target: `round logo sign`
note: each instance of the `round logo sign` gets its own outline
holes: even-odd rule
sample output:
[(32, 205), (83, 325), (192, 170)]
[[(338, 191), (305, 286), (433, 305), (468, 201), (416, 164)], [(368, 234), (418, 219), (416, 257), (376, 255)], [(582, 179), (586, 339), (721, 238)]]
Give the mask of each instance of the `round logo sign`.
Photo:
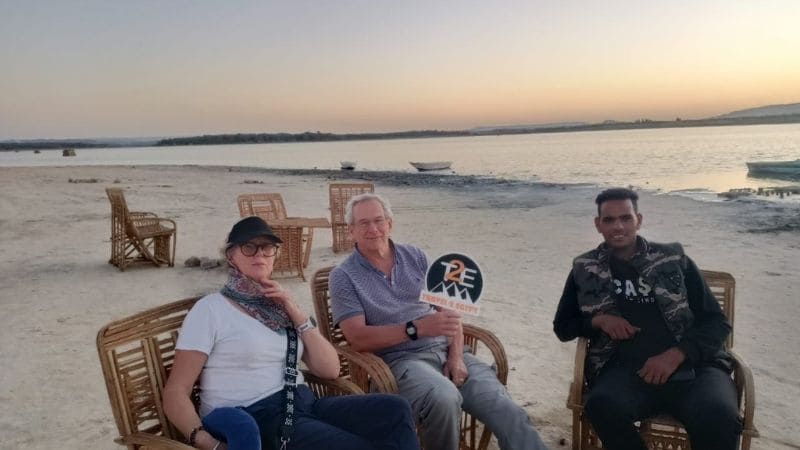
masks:
[(455, 253), (449, 253), (438, 258), (429, 266), (426, 276), (426, 289), (430, 293), (474, 304), (478, 302), (483, 288), (483, 279), (481, 271), (477, 263), (471, 258), (463, 254)]

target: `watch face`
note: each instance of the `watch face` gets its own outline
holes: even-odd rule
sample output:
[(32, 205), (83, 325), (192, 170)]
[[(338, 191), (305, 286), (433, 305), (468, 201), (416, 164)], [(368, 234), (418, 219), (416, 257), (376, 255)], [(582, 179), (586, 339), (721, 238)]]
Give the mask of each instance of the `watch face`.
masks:
[(309, 321), (312, 327), (316, 327), (317, 325), (317, 323), (314, 317), (313, 316), (309, 316)]
[(406, 329), (407, 334), (411, 335), (415, 335), (417, 332), (417, 330), (415, 326), (413, 325), (409, 325)]

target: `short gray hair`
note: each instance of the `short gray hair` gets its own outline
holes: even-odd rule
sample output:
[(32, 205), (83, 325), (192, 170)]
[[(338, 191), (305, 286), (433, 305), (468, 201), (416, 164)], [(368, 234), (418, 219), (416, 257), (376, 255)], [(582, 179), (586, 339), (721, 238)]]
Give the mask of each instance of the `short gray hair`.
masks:
[(347, 204), (345, 210), (345, 222), (349, 225), (354, 225), (353, 210), (357, 204), (373, 200), (378, 202), (381, 204), (385, 218), (389, 219), (393, 219), (393, 213), (391, 209), (391, 206), (388, 200), (381, 196), (373, 193), (365, 193), (352, 197)]

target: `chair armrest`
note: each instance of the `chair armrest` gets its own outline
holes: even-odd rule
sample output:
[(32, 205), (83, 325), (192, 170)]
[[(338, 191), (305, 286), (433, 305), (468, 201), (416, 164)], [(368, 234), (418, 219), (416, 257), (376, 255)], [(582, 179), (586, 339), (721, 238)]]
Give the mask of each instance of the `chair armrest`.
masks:
[(186, 444), (165, 437), (147, 433), (139, 432), (127, 436), (121, 437), (117, 439), (118, 443), (129, 446), (131, 445), (144, 446), (148, 449), (159, 450), (194, 450), (194, 448)]
[(584, 378), (585, 374), (585, 362), (588, 343), (588, 339), (584, 337), (578, 337), (574, 362), (573, 380), (570, 386), (567, 402), (567, 407), (574, 410), (583, 408), (583, 394), (585, 382)]
[(743, 432), (755, 437), (760, 436), (754, 424), (755, 395), (754, 382), (752, 372), (748, 365), (742, 357), (730, 350), (728, 351), (734, 361), (733, 374), (733, 378), (736, 385), (740, 409), (743, 416)]
[(133, 211), (129, 211), (128, 214), (133, 218), (145, 218), (150, 217), (154, 218), (158, 216), (154, 213), (150, 212)]
[(176, 230), (176, 224), (174, 220), (155, 216), (140, 216), (138, 217), (131, 217), (131, 221), (138, 233), (145, 235), (155, 233), (170, 232)]
[(165, 223), (171, 225), (171, 230), (175, 230), (177, 226), (175, 221), (171, 219), (163, 218), (159, 218), (159, 224), (161, 227)]
[(507, 385), (508, 371), (508, 362), (506, 353), (502, 344), (495, 334), (488, 330), (474, 325), (463, 323), (463, 330), (465, 345), (470, 345), (474, 354), (477, 350), (477, 343), (479, 342), (485, 345), (490, 351), (494, 359), (497, 376), (503, 385)]
[(351, 381), (343, 377), (339, 377), (333, 380), (321, 378), (304, 369), (303, 373), (305, 381), (318, 397), (329, 396), (336, 396), (356, 394), (364, 394), (364, 391)]
[(398, 393), (398, 388), (394, 376), (386, 363), (380, 358), (372, 353), (355, 351), (348, 345), (341, 345), (336, 347), (337, 353), (343, 357), (348, 363), (349, 373), (350, 380), (365, 392), (371, 392), (370, 383), (376, 392), (384, 393)]

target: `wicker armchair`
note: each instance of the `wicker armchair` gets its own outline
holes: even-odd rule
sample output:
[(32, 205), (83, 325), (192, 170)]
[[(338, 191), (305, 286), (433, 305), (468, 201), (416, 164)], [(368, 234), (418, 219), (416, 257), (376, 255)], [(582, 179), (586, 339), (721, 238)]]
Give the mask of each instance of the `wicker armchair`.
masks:
[(119, 188), (106, 188), (106, 192), (111, 204), (111, 256), (109, 263), (115, 265), (122, 271), (128, 266), (134, 263), (151, 263), (157, 266), (164, 264), (174, 266), (176, 242), (176, 225), (173, 220), (159, 217), (153, 213), (147, 212), (132, 212), (128, 210), (123, 190)]
[[(185, 315), (199, 298), (195, 297), (182, 300), (145, 311), (107, 325), (100, 329), (97, 336), (97, 347), (112, 410), (119, 433), (115, 441), (131, 450), (142, 449), (181, 449), (190, 450), (194, 447), (183, 444), (183, 436), (167, 421), (162, 402), (162, 392), (173, 363), (176, 339)], [(322, 380), (309, 373), (304, 373), (306, 384), (319, 396), (342, 395), (364, 393), (361, 389), (348, 380), (341, 378), (334, 380)]]
[[(272, 220), (288, 218), (281, 194), (275, 193), (260, 193), (256, 194), (241, 194), (236, 198), (236, 202), (239, 206), (239, 217), (258, 216), (270, 223)], [(314, 228), (308, 227), (302, 230), (303, 248), (302, 261), (303, 267), (308, 267), (308, 262), (311, 257), (311, 243), (314, 238)]]
[[(584, 371), (588, 342), (587, 338), (579, 338), (575, 356), (574, 379), (571, 384), (566, 406), (573, 411), (573, 429), (572, 446), (573, 450), (597, 450), (603, 448), (602, 444), (592, 428), (588, 420), (583, 414), (583, 407), (586, 384), (584, 377)], [(758, 432), (753, 421), (755, 402), (755, 395), (753, 377), (750, 369), (743, 359), (731, 351), (733, 344), (733, 331), (725, 341), (725, 347), (734, 358), (733, 378), (737, 389), (743, 430), (740, 445), (741, 450), (749, 450), (752, 437), (758, 437)], [(650, 449), (661, 449), (692, 450), (687, 433), (678, 421), (668, 415), (661, 415), (641, 422), (638, 430)], [(729, 273), (702, 270), (702, 274), (732, 326), (734, 322), (735, 281)]]
[(258, 216), (267, 221), (275, 219), (283, 219), (287, 217), (286, 209), (281, 194), (277, 193), (254, 193), (252, 194), (242, 194), (237, 197), (237, 201), (240, 217)]
[[(397, 393), (398, 389), (394, 376), (384, 361), (373, 353), (357, 352), (350, 348), (340, 328), (333, 323), (328, 286), (329, 275), (333, 267), (327, 267), (319, 270), (314, 274), (311, 286), (315, 312), (321, 333), (333, 343), (340, 355), (341, 365), (340, 376), (348, 378), (366, 392), (373, 391), (385, 393)], [(473, 325), (463, 324), (465, 348), (469, 348), (473, 354), (487, 352), (491, 355), (498, 379), (505, 385), (507, 384), (508, 364), (506, 353), (499, 339), (489, 331)], [(465, 412), (462, 416), (460, 433), (461, 437), (460, 448), (466, 450), (487, 450), (492, 433), (475, 418)]]
[(343, 251), (349, 250), (353, 247), (353, 243), (349, 235), (346, 222), (344, 218), (346, 206), (351, 197), (361, 194), (374, 192), (374, 185), (371, 183), (331, 183), (329, 186), (329, 197), (333, 238), (333, 251), (337, 253)]
[[(254, 193), (252, 194), (241, 194), (237, 197), (237, 201), (240, 217), (256, 216), (260, 217), (272, 225), (273, 220), (287, 219), (287, 211), (280, 193)], [(302, 256), (300, 260), (303, 268), (307, 267), (309, 263), (314, 231), (313, 227), (302, 227)], [(287, 266), (295, 267), (287, 262)], [(301, 270), (301, 277), (305, 280)]]

